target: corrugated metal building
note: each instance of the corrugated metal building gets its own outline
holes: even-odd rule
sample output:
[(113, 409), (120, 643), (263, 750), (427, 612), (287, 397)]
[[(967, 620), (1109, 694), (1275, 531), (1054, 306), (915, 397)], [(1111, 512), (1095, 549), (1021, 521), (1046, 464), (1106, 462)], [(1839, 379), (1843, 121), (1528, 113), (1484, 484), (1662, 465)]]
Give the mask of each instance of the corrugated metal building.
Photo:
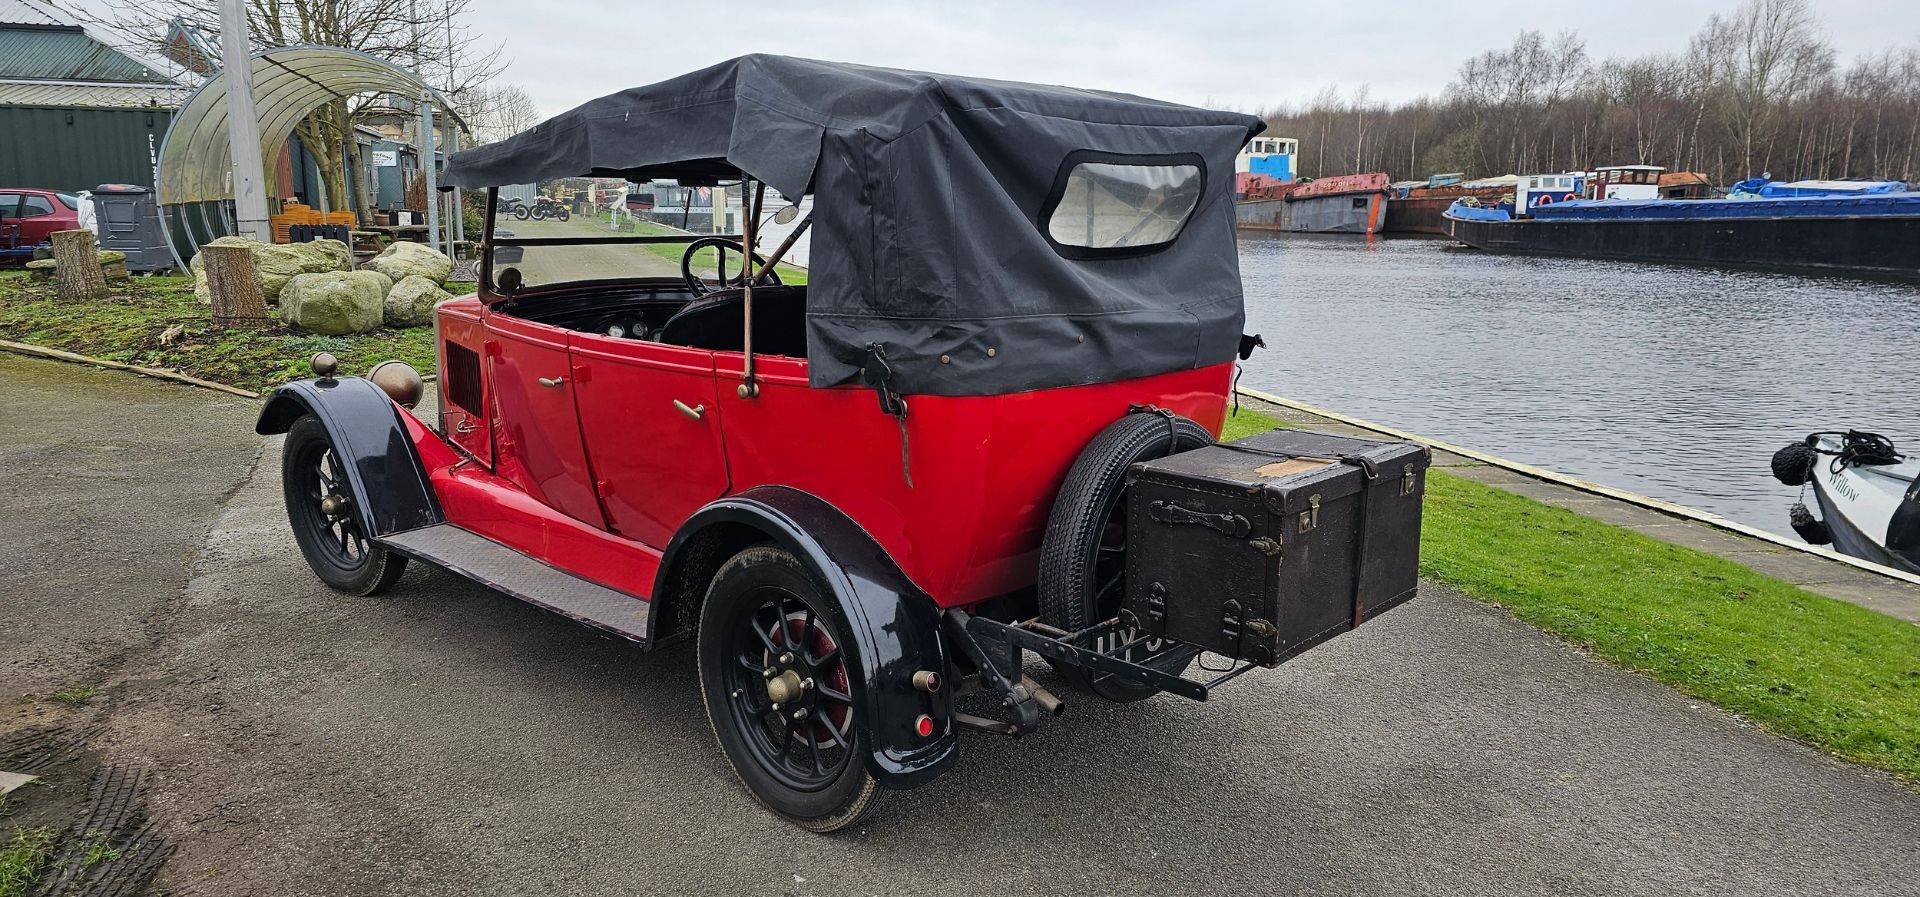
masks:
[(152, 161), (174, 110), (188, 91), (156, 65), (114, 48), (112, 36), (65, 10), (41, 0), (0, 0), (0, 185), (76, 191), (111, 181), (152, 185)]

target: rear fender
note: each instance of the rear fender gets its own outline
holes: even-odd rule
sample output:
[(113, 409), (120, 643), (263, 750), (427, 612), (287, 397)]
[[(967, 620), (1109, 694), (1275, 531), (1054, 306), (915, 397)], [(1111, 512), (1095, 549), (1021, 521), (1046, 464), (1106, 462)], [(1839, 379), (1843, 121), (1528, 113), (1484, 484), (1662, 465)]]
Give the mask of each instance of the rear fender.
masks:
[[(809, 565), (829, 589), (839, 630), (850, 635), (853, 673), (864, 685), (856, 719), (869, 739), (868, 769), (882, 785), (893, 788), (915, 787), (937, 777), (957, 756), (950, 688), (928, 693), (914, 687), (914, 672), (931, 669), (952, 682), (940, 629), (940, 608), (905, 576), (884, 549), (847, 516), (820, 498), (786, 487), (759, 487), (708, 504), (679, 530), (664, 555), (653, 594), (661, 602), (684, 602), (675, 612), (685, 621), (699, 612), (684, 603), (704, 595), (707, 580), (725, 557), (713, 560), (716, 545), (738, 545), (743, 536), (780, 545)], [(922, 738), (913, 729), (922, 713), (934, 721), (933, 735)], [(650, 626), (667, 615), (658, 608), (648, 617)]]
[(324, 426), (348, 476), (355, 508), (367, 536), (374, 538), (443, 522), (444, 518), (413, 440), (399, 415), (405, 413), (372, 382), (355, 376), (291, 382), (271, 393), (255, 427), (260, 435), (285, 434), (302, 415), (313, 414)]

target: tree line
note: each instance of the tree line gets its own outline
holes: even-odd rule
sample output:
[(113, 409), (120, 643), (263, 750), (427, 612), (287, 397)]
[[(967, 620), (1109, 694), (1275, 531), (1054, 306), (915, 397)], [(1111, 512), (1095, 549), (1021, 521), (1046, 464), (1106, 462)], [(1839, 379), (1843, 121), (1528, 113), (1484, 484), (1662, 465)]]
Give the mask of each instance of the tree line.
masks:
[(1397, 104), (1371, 101), (1365, 85), (1349, 93), (1330, 87), (1303, 105), (1259, 110), (1271, 134), (1300, 140), (1299, 170), (1307, 177), (1384, 170), (1400, 181), (1455, 170), (1474, 176), (1583, 170), (1606, 164), (1648, 164), (1704, 173), (1719, 185), (1769, 172), (1777, 179), (1858, 177), (1920, 181), (1920, 42), (1858, 57), (1842, 68), (1806, 0), (1751, 0), (1729, 13), (1713, 15), (1691, 38), (1686, 53), (1593, 60), (1576, 32), (1522, 31), (1508, 48), (1487, 51), (1466, 61), (1441, 95)]

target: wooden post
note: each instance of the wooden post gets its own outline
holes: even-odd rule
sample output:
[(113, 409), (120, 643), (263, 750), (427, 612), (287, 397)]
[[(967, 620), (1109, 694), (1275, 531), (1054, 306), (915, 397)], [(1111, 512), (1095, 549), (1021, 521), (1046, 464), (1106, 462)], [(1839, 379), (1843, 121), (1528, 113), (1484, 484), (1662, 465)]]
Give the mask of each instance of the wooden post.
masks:
[(56, 277), (57, 296), (63, 301), (72, 302), (98, 301), (106, 298), (109, 293), (93, 234), (86, 229), (56, 231), (51, 235), (57, 264)]
[(211, 300), (213, 324), (217, 327), (235, 327), (262, 328), (268, 326), (270, 322), (261, 286), (255, 270), (251, 251), (243, 246), (208, 245), (201, 247)]

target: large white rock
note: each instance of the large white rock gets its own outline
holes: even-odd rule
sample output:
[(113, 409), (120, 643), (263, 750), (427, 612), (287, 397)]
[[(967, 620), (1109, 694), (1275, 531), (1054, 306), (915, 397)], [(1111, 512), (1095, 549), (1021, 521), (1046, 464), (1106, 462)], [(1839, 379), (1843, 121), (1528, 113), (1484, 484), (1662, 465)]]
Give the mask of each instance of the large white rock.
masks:
[(377, 271), (397, 281), (413, 276), (422, 276), (438, 284), (443, 282), (453, 270), (454, 262), (449, 256), (423, 244), (403, 241), (393, 243), (377, 256), (367, 262), (364, 267)]
[(383, 321), (385, 297), (393, 284), (385, 275), (370, 271), (350, 272), (302, 273), (289, 278), (282, 292), (279, 308), (280, 320), (292, 327), (323, 335), (342, 335), (366, 332), (379, 328)]
[(434, 281), (422, 275), (411, 275), (399, 280), (387, 294), (384, 304), (384, 323), (390, 327), (413, 327), (424, 326), (432, 322), (433, 309), (438, 303), (455, 298)]
[[(352, 267), (349, 248), (341, 241), (324, 239), (303, 243), (276, 244), (262, 243), (238, 236), (220, 237), (207, 245), (244, 246), (252, 253), (256, 274), (267, 302), (274, 303), (290, 279), (300, 274), (344, 271)], [(196, 255), (189, 266), (195, 277), (195, 294), (202, 303), (211, 303), (202, 256)]]

